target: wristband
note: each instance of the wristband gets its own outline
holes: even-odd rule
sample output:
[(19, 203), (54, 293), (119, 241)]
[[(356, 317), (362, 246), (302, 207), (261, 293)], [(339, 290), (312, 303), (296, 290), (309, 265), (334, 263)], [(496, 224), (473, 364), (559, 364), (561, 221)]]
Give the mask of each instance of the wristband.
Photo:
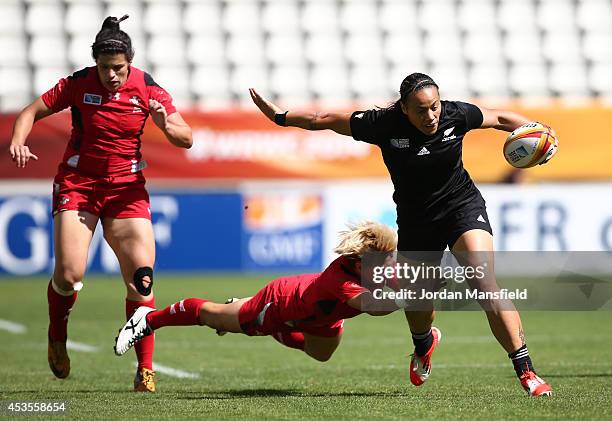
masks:
[(277, 125), (282, 126), (286, 126), (286, 118), (288, 111), (283, 112), (285, 113), (276, 113), (274, 117), (274, 121)]

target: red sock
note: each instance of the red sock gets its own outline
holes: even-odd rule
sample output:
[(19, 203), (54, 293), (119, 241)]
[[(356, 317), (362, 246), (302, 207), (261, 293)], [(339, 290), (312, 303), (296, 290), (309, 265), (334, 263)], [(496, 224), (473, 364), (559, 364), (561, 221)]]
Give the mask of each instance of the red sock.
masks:
[[(154, 348), (155, 336), (153, 333), (152, 335), (146, 336), (134, 346), (138, 361), (138, 368), (146, 368), (152, 370), (153, 368), (152, 363)], [(126, 311), (126, 319), (129, 319), (137, 308), (143, 306), (154, 308), (155, 306), (155, 299), (153, 298), (147, 301), (134, 301), (126, 299), (125, 305)]]
[(151, 328), (156, 329), (167, 326), (181, 326), (200, 325), (200, 313), (201, 305), (209, 300), (207, 300), (196, 298), (187, 298), (171, 305), (161, 310), (158, 310), (147, 314), (147, 322)]
[(304, 343), (305, 341), (303, 333), (299, 332), (279, 331), (272, 335), (275, 340), (284, 345), (291, 348), (302, 350), (304, 350)]
[(74, 292), (72, 295), (66, 296), (58, 294), (53, 288), (51, 280), (48, 285), (47, 293), (49, 317), (49, 337), (54, 341), (66, 341), (67, 337), (67, 331), (68, 317), (77, 298), (77, 292)]

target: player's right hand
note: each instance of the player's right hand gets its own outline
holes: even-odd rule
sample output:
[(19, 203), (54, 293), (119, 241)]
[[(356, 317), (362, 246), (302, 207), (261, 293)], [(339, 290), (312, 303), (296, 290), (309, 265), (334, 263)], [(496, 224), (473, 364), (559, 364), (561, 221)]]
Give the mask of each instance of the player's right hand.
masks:
[(15, 162), (18, 168), (25, 168), (27, 162), (31, 159), (38, 160), (38, 157), (30, 152), (29, 147), (25, 145), (11, 144), (9, 148), (9, 152), (13, 161)]
[(252, 88), (250, 88), (249, 92), (253, 101), (266, 117), (272, 121), (274, 121), (274, 118), (277, 113), (283, 113), (283, 111), (277, 106), (264, 98)]

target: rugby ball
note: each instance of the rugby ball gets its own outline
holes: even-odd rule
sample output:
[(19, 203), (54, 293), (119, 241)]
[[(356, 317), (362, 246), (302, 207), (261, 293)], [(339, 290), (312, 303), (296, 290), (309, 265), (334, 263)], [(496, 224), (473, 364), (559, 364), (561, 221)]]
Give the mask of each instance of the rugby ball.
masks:
[(527, 168), (542, 164), (550, 160), (554, 155), (558, 148), (558, 141), (555, 132), (549, 127), (540, 123), (534, 122), (523, 125), (513, 131), (506, 139), (503, 149), (504, 157), (509, 164), (516, 168)]

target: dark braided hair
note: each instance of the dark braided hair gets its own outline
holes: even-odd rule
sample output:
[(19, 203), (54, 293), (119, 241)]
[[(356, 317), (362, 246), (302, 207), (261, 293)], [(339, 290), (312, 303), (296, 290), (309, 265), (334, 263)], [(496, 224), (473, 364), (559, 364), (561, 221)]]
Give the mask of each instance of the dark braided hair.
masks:
[(128, 15), (124, 15), (123, 17), (119, 18), (109, 16), (104, 21), (101, 29), (96, 36), (95, 41), (92, 45), (92, 55), (95, 60), (102, 54), (124, 54), (128, 62), (132, 61), (134, 54), (131, 39), (128, 34), (121, 30), (120, 29), (120, 22), (128, 18)]
[(433, 86), (439, 89), (438, 85), (435, 82), (431, 77), (425, 74), (421, 73), (412, 73), (405, 78), (402, 82), (400, 88), (400, 99), (392, 103), (388, 108), (389, 109), (396, 107), (400, 107), (401, 102), (402, 103), (406, 104), (410, 95), (424, 88)]

